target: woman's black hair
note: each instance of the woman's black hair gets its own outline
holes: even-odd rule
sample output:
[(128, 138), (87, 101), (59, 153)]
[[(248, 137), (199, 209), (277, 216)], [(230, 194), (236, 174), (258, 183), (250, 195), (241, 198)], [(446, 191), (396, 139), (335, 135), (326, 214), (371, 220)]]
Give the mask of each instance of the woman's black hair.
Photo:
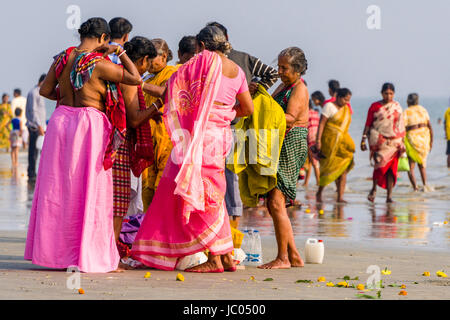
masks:
[(185, 36), (180, 40), (179, 45), (179, 51), (181, 55), (186, 53), (191, 54), (195, 54), (197, 49), (197, 41), (195, 36)]
[(328, 86), (330, 90), (333, 94), (337, 92), (337, 91), (340, 87), (340, 85), (339, 81), (332, 79), (328, 81)]
[(18, 108), (15, 108), (14, 113), (16, 117), (19, 117), (22, 113), (22, 109), (20, 107), (16, 107)]
[(225, 35), (222, 30), (218, 27), (214, 26), (205, 26), (196, 36), (198, 43), (203, 42), (206, 50), (213, 51), (219, 51), (225, 54), (229, 52), (232, 48)]
[(9, 95), (6, 93), (5, 92), (2, 96), (2, 100), (7, 96)]
[(389, 82), (385, 83), (384, 83), (382, 87), (381, 92), (382, 93), (388, 90), (393, 90), (391, 91), (395, 92), (395, 88), (393, 84), (391, 83), (387, 83)]
[(222, 30), (222, 31), (227, 39), (228, 37), (228, 35), (226, 27), (219, 23), (215, 21), (214, 22), (210, 22), (205, 26), (213, 26), (217, 27)]
[(419, 95), (416, 93), (412, 93), (410, 94), (409, 94), (407, 98), (407, 102), (408, 106), (418, 105), (419, 103)]
[(121, 17), (117, 17), (115, 18), (114, 18), (109, 21), (109, 25), (111, 32), (111, 39), (119, 39), (123, 37), (124, 35), (129, 34), (132, 30), (133, 26), (132, 25), (127, 19)]
[(126, 50), (128, 57), (134, 62), (138, 60), (143, 57), (148, 56), (151, 60), (157, 56), (157, 51), (152, 41), (147, 38), (140, 36), (135, 36), (128, 42), (124, 43), (124, 50)]
[(167, 62), (171, 61), (173, 58), (173, 54), (171, 50), (169, 48), (167, 43), (164, 39), (158, 38), (154, 38), (156, 39), (152, 39), (151, 41), (155, 47), (157, 52), (157, 55), (161, 55), (164, 53), (168, 54), (167, 55)]
[(352, 95), (352, 93), (349, 89), (345, 88), (341, 88), (337, 90), (337, 93), (336, 98), (343, 98), (347, 96), (348, 95)]
[(325, 96), (323, 95), (321, 91), (316, 91), (312, 93), (311, 96), (312, 99), (316, 99), (320, 101), (321, 104), (323, 104), (325, 100)]
[(306, 60), (305, 54), (303, 50), (297, 47), (290, 47), (281, 51), (278, 57), (286, 56), (289, 58), (289, 62), (292, 67), (293, 67), (294, 71), (300, 73), (300, 75), (304, 75), (305, 74), (308, 67), (307, 58)]
[(107, 34), (108, 38), (111, 36), (111, 31), (108, 22), (104, 19), (99, 17), (95, 17), (89, 19), (82, 24), (78, 30), (81, 39), (86, 38), (100, 38), (103, 34)]

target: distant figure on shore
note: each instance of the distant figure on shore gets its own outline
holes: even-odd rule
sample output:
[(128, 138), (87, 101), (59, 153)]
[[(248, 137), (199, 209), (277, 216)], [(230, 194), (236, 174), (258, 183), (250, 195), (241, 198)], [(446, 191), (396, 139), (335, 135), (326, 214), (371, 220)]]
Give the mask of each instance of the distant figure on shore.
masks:
[(443, 124), (442, 123), (442, 118), (438, 118), (437, 123), (439, 125)]
[(366, 152), (367, 148), (365, 140), (368, 138), (370, 150), (370, 158), (374, 160), (373, 186), (368, 196), (368, 200), (373, 202), (375, 199), (377, 185), (383, 188), (387, 189), (387, 203), (393, 202), (392, 197), (392, 190), (396, 183), (397, 177), (398, 161), (400, 156), (405, 150), (403, 139), (405, 135), (405, 128), (403, 118), (403, 111), (399, 103), (394, 101), (395, 87), (391, 82), (383, 84), (381, 92), (383, 99), (373, 103), (369, 109), (365, 126), (361, 142), (361, 150)]
[[(13, 93), (14, 97), (11, 102), (11, 114), (14, 114), (14, 109), (18, 108), (22, 109), (21, 119), (23, 124), (27, 123), (26, 122), (26, 114), (25, 116), (26, 105), (27, 99), (21, 95), (21, 89), (17, 88), (15, 88)], [(22, 139), (23, 150), (27, 150), (29, 134), (26, 126), (24, 124), (23, 128)]]
[(197, 41), (196, 40), (195, 36), (184, 36), (179, 42), (178, 56), (179, 60), (176, 64), (183, 64), (189, 60), (196, 54), (198, 53)]
[(330, 96), (330, 98), (324, 101), (324, 105), (328, 103), (329, 102), (334, 102), (336, 99), (337, 91), (340, 87), (340, 85), (339, 81), (332, 79), (328, 81), (328, 92)]
[(311, 94), (311, 99), (315, 106), (319, 106), (320, 108), (320, 110), (322, 110), (325, 104), (325, 98), (322, 92), (320, 91), (316, 91)]
[(291, 223), (288, 216), (286, 206), (287, 201), (295, 201), (297, 190), (297, 184), (299, 173), (308, 155), (308, 145), (307, 141), (308, 131), (309, 94), (306, 85), (302, 82), (302, 77), (306, 72), (308, 63), (304, 51), (297, 47), (290, 47), (281, 51), (278, 56), (278, 72), (282, 82), (272, 95), (285, 112), (286, 122), (286, 132), (280, 154), (277, 175), (277, 186), (268, 193), (267, 204), (268, 210), (273, 220), (278, 248), (276, 259), (257, 268), (266, 269), (281, 269), (293, 267), (303, 267), (304, 263), (296, 247)]
[(14, 113), (15, 117), (9, 122), (12, 126), (12, 131), (10, 132), (10, 136), (11, 152), (12, 167), (15, 168), (18, 166), (18, 161), (19, 149), (22, 144), (22, 139), (23, 129), (24, 125), (21, 119), (22, 109), (18, 108), (16, 108)]
[(35, 182), (36, 178), (36, 163), (38, 156), (38, 150), (36, 146), (36, 143), (39, 136), (44, 136), (46, 128), (46, 115), (45, 100), (39, 93), (40, 88), (45, 78), (46, 74), (42, 74), (39, 79), (38, 84), (28, 93), (26, 107), (26, 120), (27, 118), (26, 127), (28, 128), (29, 136), (28, 161), (28, 182)]
[(309, 110), (308, 133), (308, 139), (307, 137), (308, 145), (308, 157), (305, 163), (306, 174), (305, 179), (303, 186), (307, 188), (311, 174), (312, 167), (314, 170), (316, 180), (316, 184), (319, 185), (320, 175), (319, 161), (314, 157), (312, 151), (309, 149), (316, 144), (317, 132), (319, 124), (320, 118), (319, 112), (314, 109), (312, 99), (313, 101), (313, 95), (309, 103)]
[(348, 88), (337, 89), (336, 101), (325, 104), (321, 117), (317, 135), (315, 152), (320, 161), (320, 174), (319, 189), (316, 195), (317, 202), (322, 202), (322, 192), (327, 185), (334, 181), (336, 182), (337, 190), (337, 202), (343, 203), (347, 202), (343, 198), (345, 190), (347, 173), (353, 168), (354, 164), (353, 158), (355, 150), (355, 144), (348, 131), (351, 121), (351, 114), (349, 106), (350, 100), (352, 93)]
[(5, 93), (2, 96), (2, 102), (0, 105), (0, 149), (5, 149), (8, 153), (10, 145), (10, 140), (9, 142), (11, 128), (10, 125), (11, 119), (12, 121), (13, 114), (9, 100), (9, 95)]
[(444, 117), (444, 128), (447, 141), (447, 148), (446, 152), (447, 156), (447, 167), (450, 168), (450, 98), (449, 100), (449, 106), (446, 111)]
[[(245, 52), (239, 51), (232, 48), (227, 57), (238, 65), (244, 71), (250, 94), (253, 96), (256, 92), (259, 84), (261, 85), (267, 90), (274, 85), (278, 78), (278, 73), (276, 69), (263, 63), (260, 59), (253, 56)], [(240, 218), (243, 212), (243, 206), (239, 191), (238, 176), (227, 168), (225, 168), (225, 171), (227, 186), (225, 198), (226, 207), (233, 227), (238, 228)], [(217, 22), (211, 22), (206, 25), (209, 26), (215, 26), (221, 29), (229, 42), (228, 31), (225, 26)], [(231, 125), (236, 124), (239, 119), (234, 119), (231, 123)], [(261, 79), (258, 81), (253, 81), (257, 78)]]
[[(109, 26), (111, 30), (111, 38), (109, 44), (118, 46), (122, 49), (124, 48), (124, 44), (129, 41), (129, 36), (133, 28), (132, 24), (126, 19), (122, 17), (115, 17), (108, 22)], [(107, 57), (114, 63), (121, 66), (121, 61), (117, 53), (112, 53)]]
[(419, 96), (415, 93), (408, 94), (407, 101), (408, 107), (403, 114), (406, 131), (406, 136), (404, 140), (406, 151), (409, 161), (410, 171), (408, 171), (408, 175), (414, 190), (417, 191), (418, 189), (414, 173), (415, 162), (417, 163), (419, 168), (425, 192), (427, 188), (426, 165), (427, 157), (432, 148), (433, 142), (433, 133), (428, 112), (423, 106), (419, 105)]

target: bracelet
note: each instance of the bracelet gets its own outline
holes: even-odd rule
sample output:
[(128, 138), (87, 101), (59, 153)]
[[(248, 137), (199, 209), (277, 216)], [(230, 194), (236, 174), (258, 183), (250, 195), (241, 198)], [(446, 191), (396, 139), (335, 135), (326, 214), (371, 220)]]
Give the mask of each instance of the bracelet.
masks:
[(120, 58), (125, 52), (126, 54), (126, 50), (123, 50), (118, 56)]
[(120, 51), (120, 47), (118, 46), (115, 51), (115, 54), (118, 55)]
[(158, 113), (159, 109), (155, 103), (152, 103), (152, 107), (153, 105)]

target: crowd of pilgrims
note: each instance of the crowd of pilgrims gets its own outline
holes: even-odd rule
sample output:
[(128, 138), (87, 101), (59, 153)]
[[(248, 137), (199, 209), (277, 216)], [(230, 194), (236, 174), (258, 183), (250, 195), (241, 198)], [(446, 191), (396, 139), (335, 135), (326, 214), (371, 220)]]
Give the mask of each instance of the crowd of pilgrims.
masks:
[[(174, 270), (180, 258), (206, 251), (209, 259), (185, 272), (234, 272), (237, 268), (232, 253), (234, 248), (232, 230), (237, 230), (244, 207), (256, 207), (262, 197), (273, 220), (278, 249), (275, 259), (258, 267), (264, 269), (302, 267), (304, 263), (297, 248), (286, 207), (296, 204), (297, 183), (303, 169), (307, 170), (306, 185), (313, 170), (318, 184), (317, 202), (322, 202), (323, 188), (335, 181), (337, 189), (337, 202), (345, 203), (344, 196), (347, 175), (354, 166), (355, 143), (348, 132), (352, 117), (351, 91), (334, 80), (329, 81), (329, 100), (319, 90), (309, 94), (304, 77), (308, 67), (304, 51), (296, 46), (283, 49), (278, 56), (278, 70), (265, 64), (255, 57), (231, 47), (226, 27), (217, 22), (208, 23), (196, 36), (185, 36), (179, 41), (177, 65), (167, 65), (174, 57), (165, 40), (138, 36), (128, 39), (133, 26), (126, 18), (114, 18), (108, 23), (104, 18), (90, 18), (79, 27), (80, 43), (63, 51), (55, 57), (45, 77), (39, 83), (39, 95), (57, 102), (48, 124), (40, 159), (26, 242), (25, 259), (37, 265), (59, 269), (77, 266), (81, 272), (122, 272), (126, 269), (147, 268)], [(387, 189), (387, 202), (391, 202), (400, 159), (406, 150), (411, 165), (418, 163), (424, 180), (426, 157), (432, 145), (432, 130), (426, 110), (419, 105), (417, 93), (408, 97), (409, 108), (404, 112), (394, 97), (394, 84), (386, 83), (381, 88), (381, 99), (370, 106), (360, 146), (363, 151), (368, 150), (374, 166), (373, 183), (368, 200), (374, 202), (377, 186)], [(259, 148), (256, 162), (249, 161), (245, 146), (251, 140), (260, 146), (269, 140), (257, 130), (252, 139), (236, 135), (237, 130), (260, 129), (278, 133), (270, 138), (276, 149)], [(125, 218), (140, 210), (144, 213), (132, 243), (127, 245), (119, 239)], [(280, 79), (281, 83), (271, 95), (267, 91)], [(229, 161), (244, 155), (244, 162)], [(404, 139), (408, 131), (411, 139)]]

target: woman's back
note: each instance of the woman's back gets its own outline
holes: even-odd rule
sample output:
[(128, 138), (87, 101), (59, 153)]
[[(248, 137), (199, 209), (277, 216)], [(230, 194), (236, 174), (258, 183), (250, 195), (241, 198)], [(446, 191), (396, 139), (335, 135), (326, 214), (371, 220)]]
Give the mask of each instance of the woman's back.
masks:
[(225, 105), (234, 105), (236, 100), (236, 95), (249, 90), (247, 85), (245, 75), (243, 71), (240, 67), (230, 60), (226, 58), (221, 56), (222, 60), (222, 66), (221, 81), (219, 89), (215, 101)]
[(74, 91), (70, 81), (70, 73), (72, 69), (75, 59), (77, 55), (75, 51), (76, 50), (72, 50), (69, 55), (67, 62), (63, 68), (61, 73), (57, 79), (59, 87), (59, 104), (69, 106), (74, 106)]

